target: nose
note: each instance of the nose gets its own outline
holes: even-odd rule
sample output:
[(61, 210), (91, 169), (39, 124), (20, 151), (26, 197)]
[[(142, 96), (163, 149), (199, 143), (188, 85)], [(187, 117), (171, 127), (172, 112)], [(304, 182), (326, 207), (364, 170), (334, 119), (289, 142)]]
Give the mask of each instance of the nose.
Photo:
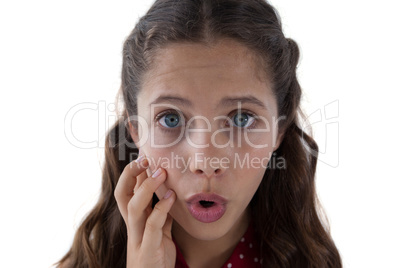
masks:
[(197, 154), (194, 160), (191, 160), (190, 171), (195, 174), (201, 176), (205, 176), (208, 178), (215, 177), (219, 176), (223, 174), (227, 168), (226, 166), (222, 165), (222, 161), (219, 161), (219, 158), (215, 157), (205, 157), (204, 159), (205, 154)]
[(193, 173), (199, 176), (205, 176), (209, 178), (223, 175), (228, 168), (230, 163), (228, 156), (231, 152), (227, 152), (228, 147), (220, 148), (216, 145), (216, 141), (222, 139), (224, 134), (218, 133), (222, 135), (219, 139), (219, 135), (215, 135), (213, 142), (212, 137), (214, 134), (213, 130), (209, 131), (195, 131), (193, 130), (189, 136), (190, 140), (188, 140), (187, 147), (188, 145), (187, 151), (190, 155), (189, 154), (190, 161), (189, 170)]

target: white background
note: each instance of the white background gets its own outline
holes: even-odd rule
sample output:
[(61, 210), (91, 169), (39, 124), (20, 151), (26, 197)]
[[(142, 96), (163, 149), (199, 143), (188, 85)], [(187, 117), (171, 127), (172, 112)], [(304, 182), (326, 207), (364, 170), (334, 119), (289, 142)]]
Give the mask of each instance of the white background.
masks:
[[(48, 267), (62, 257), (70, 247), (75, 230), (85, 214), (93, 205), (99, 193), (105, 129), (111, 125), (113, 113), (103, 108), (113, 103), (120, 84), (122, 43), (141, 15), (145, 13), (153, 1), (40, 1), (2, 1), (0, 5), (0, 106), (1, 116), (0, 267)], [(345, 267), (402, 267), (401, 196), (401, 138), (400, 115), (402, 43), (401, 38), (401, 8), (397, 1), (306, 1), (276, 0), (271, 2), (278, 10), (282, 18), (285, 34), (298, 42), (302, 53), (298, 74), (304, 91), (303, 106), (307, 116), (321, 110), (324, 121), (313, 124), (314, 133), (322, 152), (317, 171), (317, 189), (330, 221), (333, 237), (342, 255)], [(100, 145), (92, 149), (76, 148), (67, 138), (65, 132), (65, 118), (71, 108), (80, 103), (98, 104), (100, 109), (77, 113), (73, 120), (72, 129), (77, 138), (83, 141), (98, 141)], [(340, 106), (329, 106), (337, 117), (325, 122), (324, 107), (331, 102)]]

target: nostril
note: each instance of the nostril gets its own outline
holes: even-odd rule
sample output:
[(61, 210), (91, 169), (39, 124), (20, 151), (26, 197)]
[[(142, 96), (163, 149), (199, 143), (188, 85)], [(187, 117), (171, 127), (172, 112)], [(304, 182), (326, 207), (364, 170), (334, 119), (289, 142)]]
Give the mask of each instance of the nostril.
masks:
[(204, 172), (202, 170), (198, 169), (196, 171), (197, 174), (203, 174)]
[(222, 169), (218, 168), (219, 169), (214, 169), (209, 171), (208, 173), (207, 170), (199, 169), (194, 170), (193, 172), (198, 175), (202, 175), (204, 174), (208, 177), (212, 176), (213, 175), (219, 175), (223, 172)]

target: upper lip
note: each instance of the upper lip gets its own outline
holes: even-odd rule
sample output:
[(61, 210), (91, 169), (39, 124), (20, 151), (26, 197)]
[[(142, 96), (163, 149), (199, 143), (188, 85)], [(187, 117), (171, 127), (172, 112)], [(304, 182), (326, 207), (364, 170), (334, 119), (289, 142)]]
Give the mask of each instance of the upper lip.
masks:
[(193, 195), (187, 199), (186, 198), (186, 202), (192, 204), (192, 203), (196, 203), (200, 201), (204, 201), (215, 202), (219, 204), (226, 204), (227, 202), (228, 201), (224, 198), (216, 194), (210, 193), (199, 193), (201, 194), (197, 194)]

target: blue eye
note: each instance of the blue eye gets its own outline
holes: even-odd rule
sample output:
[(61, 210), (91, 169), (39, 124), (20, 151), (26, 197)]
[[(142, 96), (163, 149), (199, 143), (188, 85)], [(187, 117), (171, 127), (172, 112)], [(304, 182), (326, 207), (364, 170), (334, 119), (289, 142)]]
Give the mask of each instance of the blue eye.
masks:
[(180, 115), (173, 113), (168, 113), (166, 114), (161, 116), (159, 120), (158, 120), (160, 124), (164, 127), (169, 128), (174, 128), (180, 125)]
[(254, 117), (246, 113), (237, 113), (233, 118), (233, 123), (236, 127), (245, 128), (250, 126), (254, 121), (255, 120)]
[[(181, 117), (177, 112), (173, 111), (167, 111), (158, 115), (156, 121), (163, 127), (167, 129), (173, 129), (178, 127), (182, 125), (183, 124), (181, 118)], [(230, 124), (240, 128), (250, 128), (256, 120), (255, 116), (252, 114), (245, 112), (237, 112), (236, 114), (232, 115), (232, 119), (228, 121), (230, 122)]]

